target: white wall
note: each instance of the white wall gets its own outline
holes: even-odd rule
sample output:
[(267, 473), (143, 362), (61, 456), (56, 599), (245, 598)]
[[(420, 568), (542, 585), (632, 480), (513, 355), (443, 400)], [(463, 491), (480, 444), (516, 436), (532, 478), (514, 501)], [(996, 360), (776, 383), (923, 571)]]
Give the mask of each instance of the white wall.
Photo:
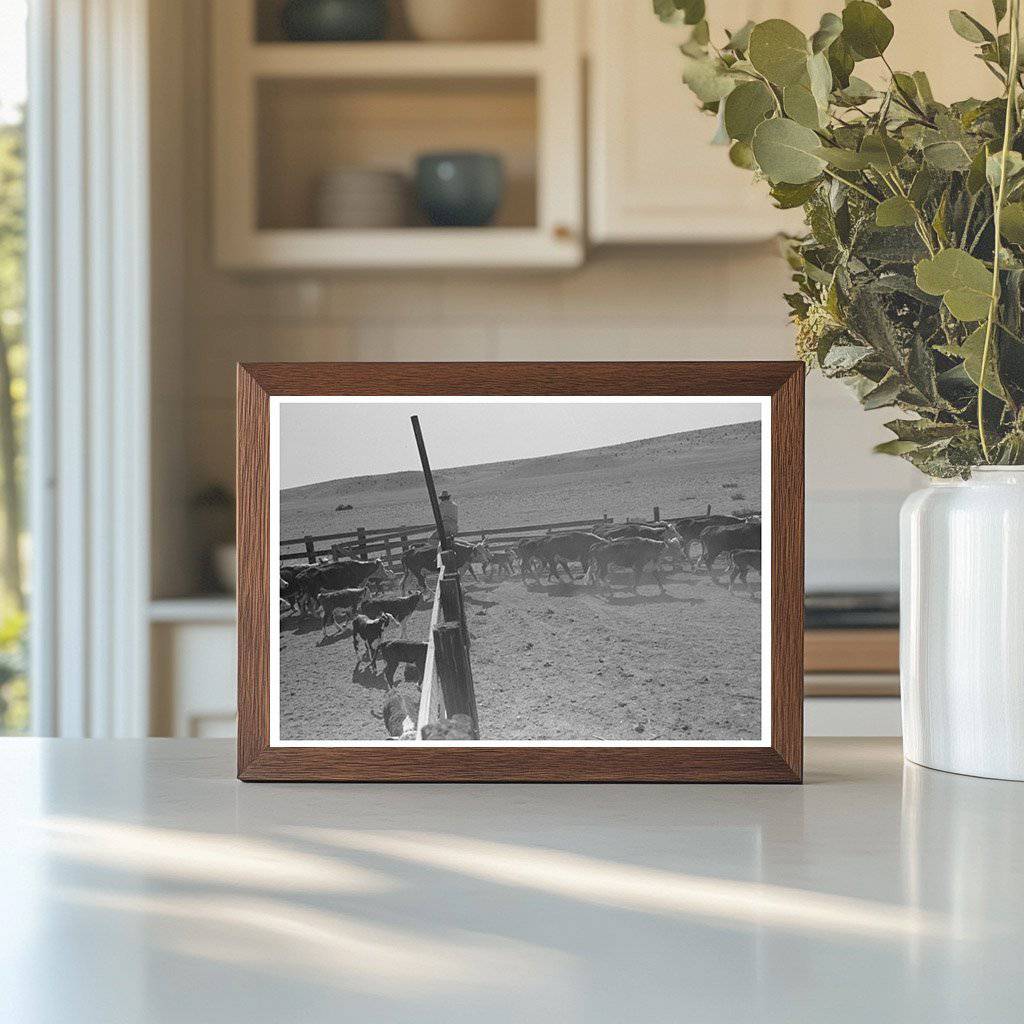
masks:
[[(158, 117), (153, 131), (183, 138), (184, 310), (181, 352), (161, 354), (162, 375), (154, 382), (154, 406), (160, 415), (155, 457), (185, 483), (175, 496), (162, 492), (161, 503), (186, 500), (187, 493), (213, 481), (230, 485), (233, 479), (234, 362), (270, 359), (639, 359), (792, 358), (792, 333), (781, 297), (789, 271), (771, 245), (698, 248), (653, 248), (598, 252), (578, 271), (535, 274), (445, 272), (242, 276), (212, 268), (209, 239), (207, 37), (204, 0), (187, 0), (172, 16), (184, 18), (183, 103)], [(915, 473), (902, 462), (870, 454), (871, 445), (884, 438), (884, 413), (865, 415), (841, 385), (812, 378), (807, 393), (808, 586), (896, 586), (896, 515), (901, 498), (915, 485)], [(155, 571), (157, 594), (181, 589), (177, 558)], [(172, 348), (167, 332), (158, 341)]]

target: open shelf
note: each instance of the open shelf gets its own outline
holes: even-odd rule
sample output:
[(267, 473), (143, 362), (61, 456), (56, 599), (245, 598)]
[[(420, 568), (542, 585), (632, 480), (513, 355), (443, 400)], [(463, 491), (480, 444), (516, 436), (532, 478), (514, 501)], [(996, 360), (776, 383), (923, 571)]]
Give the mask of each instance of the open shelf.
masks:
[[(214, 242), (217, 265), (232, 269), (324, 269), (354, 267), (570, 267), (583, 261), (581, 65), (575, 0), (538, 0), (530, 5), (530, 38), (497, 42), (415, 42), (398, 19), (393, 37), (380, 42), (310, 43), (281, 41), (278, 0), (219, 0), (213, 9)], [(481, 228), (432, 228), (411, 202), (406, 226), (385, 228), (340, 228), (318, 225), (315, 199), (321, 180), (333, 171), (353, 167), (402, 172), (411, 188), (416, 158), (423, 153), (455, 150), (495, 153), (502, 157), (505, 179), (504, 197), (492, 223)]]

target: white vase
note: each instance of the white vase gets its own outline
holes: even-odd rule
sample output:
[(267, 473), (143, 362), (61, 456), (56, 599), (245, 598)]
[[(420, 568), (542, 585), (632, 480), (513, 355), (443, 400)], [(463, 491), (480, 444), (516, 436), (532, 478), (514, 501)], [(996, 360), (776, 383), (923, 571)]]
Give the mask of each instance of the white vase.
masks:
[(900, 660), (904, 753), (909, 760), (928, 767), (963, 774), (1024, 781), (1024, 467), (985, 467), (975, 469), (969, 481), (934, 481), (905, 500), (901, 514), (901, 595)]

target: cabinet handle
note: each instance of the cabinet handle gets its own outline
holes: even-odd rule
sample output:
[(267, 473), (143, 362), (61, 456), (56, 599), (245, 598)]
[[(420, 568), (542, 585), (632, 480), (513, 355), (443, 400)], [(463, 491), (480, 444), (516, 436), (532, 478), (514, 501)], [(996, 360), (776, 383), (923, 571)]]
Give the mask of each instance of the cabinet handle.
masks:
[(569, 226), (565, 224), (556, 224), (553, 228), (553, 236), (558, 240), (563, 241), (567, 241), (572, 239), (574, 235), (573, 229)]

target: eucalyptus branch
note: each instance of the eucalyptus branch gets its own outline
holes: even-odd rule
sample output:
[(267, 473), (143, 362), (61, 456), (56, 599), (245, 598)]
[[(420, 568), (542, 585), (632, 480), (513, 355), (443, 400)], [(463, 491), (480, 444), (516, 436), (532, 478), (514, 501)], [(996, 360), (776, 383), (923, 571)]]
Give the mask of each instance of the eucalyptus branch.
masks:
[(1016, 113), (1016, 93), (1018, 81), (1019, 55), (1019, 26), (1020, 0), (1010, 0), (1009, 19), (1010, 48), (1008, 81), (1006, 95), (1006, 107), (1000, 164), (999, 182), (994, 204), (994, 244), (991, 294), (978, 380), (978, 427), (983, 456), (988, 464), (992, 462), (984, 421), (984, 406), (985, 384), (993, 332), (998, 313), (1002, 210), (1005, 199), (1008, 155), (1011, 147), (1012, 128)]

